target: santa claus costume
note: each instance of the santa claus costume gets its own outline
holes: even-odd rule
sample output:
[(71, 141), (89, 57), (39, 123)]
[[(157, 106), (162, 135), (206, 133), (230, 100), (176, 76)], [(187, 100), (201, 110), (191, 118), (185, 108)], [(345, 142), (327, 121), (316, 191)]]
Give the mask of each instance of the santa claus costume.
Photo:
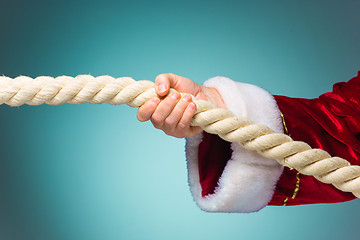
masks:
[[(216, 135), (203, 132), (195, 136), (186, 139), (186, 151), (190, 189), (194, 199), (201, 209), (211, 212), (253, 212), (258, 211), (268, 205), (287, 206), (294, 205), (320, 203), (334, 203), (356, 199), (351, 193), (342, 192), (331, 185), (322, 183), (311, 176), (302, 175), (298, 171), (283, 167), (274, 160), (263, 157), (257, 153), (242, 148), (239, 144), (226, 142)], [(315, 99), (309, 99), (291, 98), (283, 96), (274, 96), (262, 88), (249, 84), (236, 82), (224, 77), (215, 77), (205, 82), (205, 86), (216, 88), (221, 95), (227, 108), (239, 117), (247, 118), (256, 123), (265, 125), (277, 132), (288, 134), (292, 139), (306, 142), (313, 148), (321, 148), (333, 156), (337, 156), (347, 159), (352, 165), (360, 165), (360, 71), (357, 76), (348, 81), (335, 84), (332, 92), (326, 93)]]

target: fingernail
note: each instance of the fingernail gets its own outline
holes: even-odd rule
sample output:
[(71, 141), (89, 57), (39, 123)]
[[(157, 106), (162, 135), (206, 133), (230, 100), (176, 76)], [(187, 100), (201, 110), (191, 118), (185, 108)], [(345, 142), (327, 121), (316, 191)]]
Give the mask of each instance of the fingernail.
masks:
[(158, 105), (158, 104), (160, 101), (160, 99), (158, 98), (154, 98), (152, 101), (153, 106), (154, 105)]
[(184, 100), (182, 101), (189, 102), (191, 98), (189, 97), (191, 96), (185, 95), (182, 99)]
[(191, 110), (195, 110), (196, 108), (196, 104), (192, 102), (192, 104), (191, 102), (188, 106)]
[(177, 100), (179, 98), (179, 94), (175, 92), (171, 94), (171, 98), (175, 100)]
[(163, 83), (162, 83), (158, 86), (158, 90), (160, 94), (161, 93), (165, 92), (166, 88), (166, 85)]

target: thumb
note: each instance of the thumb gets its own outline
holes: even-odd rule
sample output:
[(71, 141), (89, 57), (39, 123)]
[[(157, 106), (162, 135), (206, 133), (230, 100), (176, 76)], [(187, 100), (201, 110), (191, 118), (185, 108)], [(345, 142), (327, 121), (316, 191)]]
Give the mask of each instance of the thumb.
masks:
[(155, 89), (157, 93), (160, 97), (166, 96), (168, 94), (170, 87), (174, 87), (176, 83), (176, 74), (166, 73), (165, 74), (161, 74), (156, 77), (155, 82)]

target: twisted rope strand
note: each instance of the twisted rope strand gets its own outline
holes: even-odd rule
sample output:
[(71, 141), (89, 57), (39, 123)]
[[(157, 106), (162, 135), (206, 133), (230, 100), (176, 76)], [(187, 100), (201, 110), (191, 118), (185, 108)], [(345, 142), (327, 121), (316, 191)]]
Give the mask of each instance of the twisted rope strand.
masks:
[[(321, 182), (332, 184), (341, 191), (353, 193), (356, 197), (360, 199), (360, 166), (352, 165), (345, 159), (338, 157), (331, 157), (326, 151), (319, 149), (313, 149), (304, 142), (292, 140), (288, 135), (277, 133), (265, 126), (252, 123), (246, 119), (236, 117), (233, 113), (226, 109), (217, 108), (210, 102), (196, 99), (192, 97), (197, 109), (192, 121), (191, 126), (199, 126), (207, 132), (217, 134), (226, 141), (237, 142), (246, 149), (256, 151), (264, 157), (275, 159), (282, 165), (292, 168), (305, 175), (312, 175)], [(25, 76), (21, 76), (14, 79), (0, 75), (0, 104), (6, 104), (12, 106), (19, 106), (24, 104), (35, 105), (47, 104), (52, 105), (58, 105), (66, 103), (73, 104), (80, 104), (86, 102), (98, 104), (105, 103), (117, 105), (126, 104), (132, 107), (138, 107), (148, 100), (157, 96), (153, 81), (136, 81), (129, 77), (115, 78), (108, 76), (95, 77), (88, 75), (80, 75), (75, 77), (61, 76), (55, 78), (42, 76), (34, 79)], [(171, 88), (171, 92), (176, 91)]]

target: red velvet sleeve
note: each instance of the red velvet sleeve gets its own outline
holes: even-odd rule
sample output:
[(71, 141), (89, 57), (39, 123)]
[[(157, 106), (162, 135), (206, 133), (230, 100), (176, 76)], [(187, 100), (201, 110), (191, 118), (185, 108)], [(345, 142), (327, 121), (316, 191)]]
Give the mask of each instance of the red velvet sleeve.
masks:
[[(360, 71), (358, 76), (346, 82), (337, 83), (333, 87), (333, 91), (326, 93), (315, 99), (307, 99), (291, 98), (283, 96), (274, 96), (280, 110), (283, 114), (287, 132), (293, 139), (306, 142), (313, 148), (320, 148), (326, 151), (333, 156), (338, 156), (347, 159), (352, 165), (360, 165)], [(269, 205), (292, 205), (318, 203), (331, 203), (347, 201), (356, 199), (351, 193), (342, 192), (331, 185), (322, 183), (312, 177), (299, 174), (296, 170), (292, 170), (285, 168), (283, 174), (279, 180), (272, 200)]]
[[(332, 92), (326, 93), (315, 99), (307, 99), (291, 98), (283, 96), (274, 96), (279, 108), (283, 115), (287, 133), (295, 140), (304, 141), (314, 148), (320, 148), (325, 150), (333, 156), (338, 156), (346, 159), (354, 165), (360, 165), (360, 71), (358, 76), (347, 82), (343, 82), (335, 84)], [(347, 201), (355, 199), (352, 194), (343, 192), (328, 184), (321, 183), (313, 177), (300, 174), (295, 170), (285, 168), (278, 182), (272, 199), (268, 205), (292, 205), (322, 203), (331, 203)], [(231, 155), (230, 144), (221, 139), (216, 135), (204, 133), (202, 141), (199, 146), (199, 173), (203, 196), (213, 193), (216, 188), (217, 182), (225, 166)]]

